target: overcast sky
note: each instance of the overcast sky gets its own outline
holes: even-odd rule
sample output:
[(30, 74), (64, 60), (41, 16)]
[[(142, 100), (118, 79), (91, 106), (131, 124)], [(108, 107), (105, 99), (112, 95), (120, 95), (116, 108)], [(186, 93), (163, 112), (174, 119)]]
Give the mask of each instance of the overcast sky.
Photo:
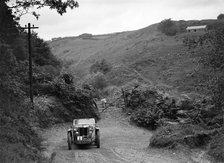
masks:
[(173, 20), (187, 20), (216, 19), (219, 14), (224, 12), (224, 0), (78, 0), (80, 7), (72, 10), (68, 10), (62, 17), (55, 11), (45, 8), (38, 11), (41, 15), (38, 21), (31, 15), (26, 15), (21, 18), (20, 23), (23, 26), (29, 22), (40, 28), (37, 31), (40, 37), (46, 40), (57, 37), (76, 36), (83, 33), (102, 34), (132, 30), (136, 30), (150, 25), (154, 23), (158, 23), (162, 20), (169, 18)]

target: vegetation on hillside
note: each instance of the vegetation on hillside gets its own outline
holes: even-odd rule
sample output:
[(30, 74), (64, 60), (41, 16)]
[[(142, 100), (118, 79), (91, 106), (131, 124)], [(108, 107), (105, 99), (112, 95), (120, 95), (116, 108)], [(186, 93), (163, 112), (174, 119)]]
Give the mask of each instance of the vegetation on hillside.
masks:
[(65, 13), (66, 13), (67, 9), (68, 8), (72, 9), (78, 7), (79, 5), (77, 1), (71, 0), (62, 1), (60, 0), (34, 0), (36, 1), (29, 0), (23, 1), (25, 0), (10, 1), (12, 0), (3, 0), (4, 4), (6, 1), (12, 10), (13, 8), (15, 13), (17, 16), (17, 18), (19, 18), (25, 14), (31, 13), (34, 16), (38, 19), (40, 15), (34, 11), (33, 12), (33, 7), (35, 7), (38, 9), (48, 6), (50, 9), (54, 9), (61, 15)]
[(224, 19), (224, 14), (222, 13), (218, 15), (217, 18), (217, 19), (221, 20)]
[(46, 127), (55, 123), (60, 122), (70, 121), (74, 118), (94, 117), (99, 120), (99, 115), (97, 107), (94, 101), (93, 101), (92, 90), (78, 88), (73, 81), (74, 80), (73, 76), (65, 71), (62, 72), (62, 64), (51, 52), (46, 42), (37, 36), (37, 34), (32, 34), (33, 73), (34, 99), (34, 107), (30, 108), (29, 95), (28, 62), (27, 33), (20, 27), (15, 16), (12, 14), (12, 10), (7, 6), (6, 1), (14, 9), (17, 14), (22, 13), (19, 11), (28, 11), (29, 8), (33, 6), (41, 7), (48, 6), (52, 9), (56, 9), (61, 14), (65, 13), (67, 7), (77, 7), (77, 2), (73, 1), (62, 2), (60, 1), (16, 1), (14, 4), (7, 0), (0, 1), (0, 45), (0, 116), (0, 157), (2, 162), (35, 162), (40, 159), (41, 141), (36, 132), (36, 127)]
[[(223, 119), (222, 120), (222, 125), (224, 129), (224, 92), (224, 70), (224, 46), (223, 48), (224, 40), (224, 30), (223, 26), (221, 26), (212, 31), (210, 31), (204, 35), (199, 37), (197, 41), (195, 41), (197, 45), (197, 51), (199, 48), (202, 55), (201, 56), (201, 62), (203, 63), (204, 67), (206, 67), (210, 68), (210, 72), (208, 72), (210, 75), (210, 79), (207, 86), (208, 90), (209, 90), (213, 100), (216, 110), (218, 110)], [(223, 139), (223, 135), (219, 134), (214, 138), (217, 139), (211, 142), (209, 153), (211, 155), (220, 161), (224, 161), (223, 155), (224, 149), (223, 151), (224, 147), (223, 143), (221, 143)], [(220, 141), (219, 143), (217, 142)]]
[[(164, 134), (171, 130), (171, 134), (166, 136), (159, 136), (160, 132), (154, 136), (155, 142), (165, 141), (164, 140), (170, 141), (170, 137), (174, 142), (178, 139), (180, 144), (184, 144), (186, 139), (197, 143), (198, 139), (201, 135), (205, 141), (209, 140), (213, 138), (213, 130), (218, 132), (223, 123), (223, 117), (222, 107), (216, 102), (220, 102), (219, 97), (222, 98), (222, 85), (217, 83), (222, 81), (222, 69), (212, 68), (211, 63), (221, 67), (223, 66), (214, 62), (214, 57), (218, 54), (215, 49), (217, 38), (210, 42), (208, 39), (204, 39), (203, 48), (200, 46), (200, 42), (196, 41), (206, 32), (198, 32), (190, 33), (186, 32), (186, 27), (191, 26), (206, 25), (209, 32), (216, 30), (223, 26), (223, 20), (209, 20), (173, 21), (169, 18), (160, 23), (135, 31), (125, 32), (113, 35), (97, 36), (91, 35), (91, 39), (84, 39), (79, 37), (59, 39), (50, 43), (57, 55), (70, 59), (79, 60), (71, 65), (71, 69), (75, 71), (80, 71), (83, 77), (89, 79), (96, 74), (106, 79), (106, 85), (101, 83), (103, 91), (114, 86), (121, 87), (136, 78), (141, 83), (137, 86), (133, 85), (128, 87), (124, 86), (123, 90), (126, 107), (124, 110), (131, 114), (131, 121), (141, 126), (152, 129), (164, 130)], [(112, 70), (107, 73), (98, 72), (88, 67), (96, 60), (105, 57), (113, 66)], [(186, 131), (181, 132), (182, 124), (186, 124)], [(83, 87), (94, 89), (88, 86), (88, 82), (84, 83)], [(195, 132), (195, 129), (203, 129), (202, 133)], [(215, 61), (222, 63), (222, 57)], [(167, 37), (165, 32), (175, 37)], [(207, 55), (207, 52), (214, 52), (213, 55)], [(93, 70), (98, 73), (91, 72), (88, 70)], [(76, 45), (76, 49), (70, 46)], [(211, 33), (209, 37), (215, 36)], [(166, 127), (169, 123), (170, 126)], [(210, 45), (210, 47), (205, 46)]]
[(150, 141), (150, 145), (153, 147), (178, 147), (178, 145), (192, 147), (201, 147), (209, 144), (209, 154), (214, 157), (218, 161), (223, 161), (223, 151), (224, 147), (222, 142), (223, 136), (221, 133), (223, 129), (224, 102), (223, 101), (224, 97), (223, 94), (224, 90), (223, 83), (223, 71), (223, 60), (224, 52), (223, 48), (224, 40), (224, 34), (223, 27), (219, 26), (210, 30), (202, 35), (188, 35), (188, 39), (184, 38), (184, 44), (188, 46), (189, 51), (200, 57), (199, 63), (203, 65), (199, 69), (207, 69), (207, 74), (206, 79), (210, 80), (199, 87), (202, 89), (206, 89), (209, 94), (206, 98), (201, 98), (194, 100), (189, 97), (184, 100), (176, 99), (169, 96), (164, 97), (164, 93), (160, 94), (151, 87), (146, 88), (138, 85), (128, 89), (124, 89), (123, 95), (126, 109), (131, 115), (131, 120), (137, 124), (137, 125), (151, 129), (159, 128), (154, 134)]
[(90, 73), (95, 73), (100, 72), (104, 74), (105, 74), (111, 71), (112, 67), (112, 66), (109, 62), (104, 59), (100, 60), (102, 61), (97, 61), (93, 64), (91, 65), (89, 69), (90, 69)]
[(158, 29), (163, 33), (169, 36), (173, 36), (176, 35), (177, 31), (178, 33), (178, 29), (175, 23), (175, 22), (170, 19), (166, 19), (162, 21), (161, 21), (158, 26)]

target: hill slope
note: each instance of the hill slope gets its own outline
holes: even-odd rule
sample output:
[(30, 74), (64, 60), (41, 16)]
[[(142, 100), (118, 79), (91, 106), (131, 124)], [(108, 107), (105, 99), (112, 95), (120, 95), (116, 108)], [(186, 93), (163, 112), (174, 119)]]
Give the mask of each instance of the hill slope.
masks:
[(157, 29), (158, 24), (155, 24), (139, 30), (103, 35), (98, 35), (84, 34), (77, 37), (70, 37), (54, 40), (49, 43), (51, 50), (56, 56), (64, 60), (70, 61), (70, 69), (81, 78), (89, 73), (89, 67), (98, 60), (103, 58), (112, 63), (114, 67), (112, 72), (108, 74), (108, 76), (112, 84), (121, 85), (133, 79), (143, 80), (144, 81), (167, 90), (174, 90), (174, 88), (178, 90), (185, 91), (193, 90), (196, 82), (200, 79), (199, 66), (198, 61), (199, 57), (190, 53), (188, 49), (183, 44), (183, 38), (191, 34), (185, 33), (170, 37), (163, 34), (159, 31)]

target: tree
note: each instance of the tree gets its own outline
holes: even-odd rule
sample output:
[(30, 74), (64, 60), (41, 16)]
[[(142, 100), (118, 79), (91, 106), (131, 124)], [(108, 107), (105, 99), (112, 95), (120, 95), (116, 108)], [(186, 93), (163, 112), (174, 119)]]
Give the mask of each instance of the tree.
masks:
[(162, 21), (161, 21), (158, 26), (158, 29), (163, 33), (169, 36), (173, 36), (176, 35), (177, 31), (178, 31), (177, 28), (176, 24), (170, 19), (166, 19)]
[(14, 21), (14, 19), (15, 17), (13, 16), (11, 11), (5, 3), (4, 1), (0, 1), (0, 43), (3, 42), (8, 44), (12, 44), (14, 40), (18, 35), (19, 32), (17, 27), (18, 25), (18, 23)]
[(224, 13), (223, 15), (222, 13), (218, 15), (217, 18), (219, 20), (224, 20)]
[(33, 50), (33, 59), (36, 64), (40, 66), (49, 65), (51, 65), (55, 67), (60, 66), (60, 63), (56, 57), (52, 54), (48, 45), (44, 40), (39, 38), (37, 35), (38, 34), (33, 34), (32, 37), (33, 41), (32, 42), (33, 46), (32, 44)]
[(9, 6), (9, 8), (14, 9), (14, 14), (17, 15), (17, 19), (18, 18), (25, 14), (29, 13), (33, 14), (38, 20), (38, 17), (41, 16), (34, 11), (29, 11), (32, 9), (30, 8), (36, 7), (34, 8), (39, 9), (47, 6), (51, 9), (55, 9), (61, 15), (67, 12), (67, 8), (71, 8), (71, 9), (75, 8), (79, 6), (78, 2), (73, 0), (68, 0), (64, 1), (60, 0), (25, 0), (27, 1), (22, 0), (18, 0), (14, 1), (10, 0), (3, 0), (3, 2), (7, 2), (7, 3)]

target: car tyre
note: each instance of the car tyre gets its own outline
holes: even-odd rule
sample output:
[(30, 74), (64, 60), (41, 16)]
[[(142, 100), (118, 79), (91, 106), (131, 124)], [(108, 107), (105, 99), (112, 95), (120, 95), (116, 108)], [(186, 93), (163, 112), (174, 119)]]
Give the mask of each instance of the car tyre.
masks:
[(67, 134), (67, 135), (68, 149), (71, 150), (72, 148), (72, 138), (70, 133)]
[(98, 129), (96, 132), (96, 144), (97, 148), (100, 148), (100, 133)]

